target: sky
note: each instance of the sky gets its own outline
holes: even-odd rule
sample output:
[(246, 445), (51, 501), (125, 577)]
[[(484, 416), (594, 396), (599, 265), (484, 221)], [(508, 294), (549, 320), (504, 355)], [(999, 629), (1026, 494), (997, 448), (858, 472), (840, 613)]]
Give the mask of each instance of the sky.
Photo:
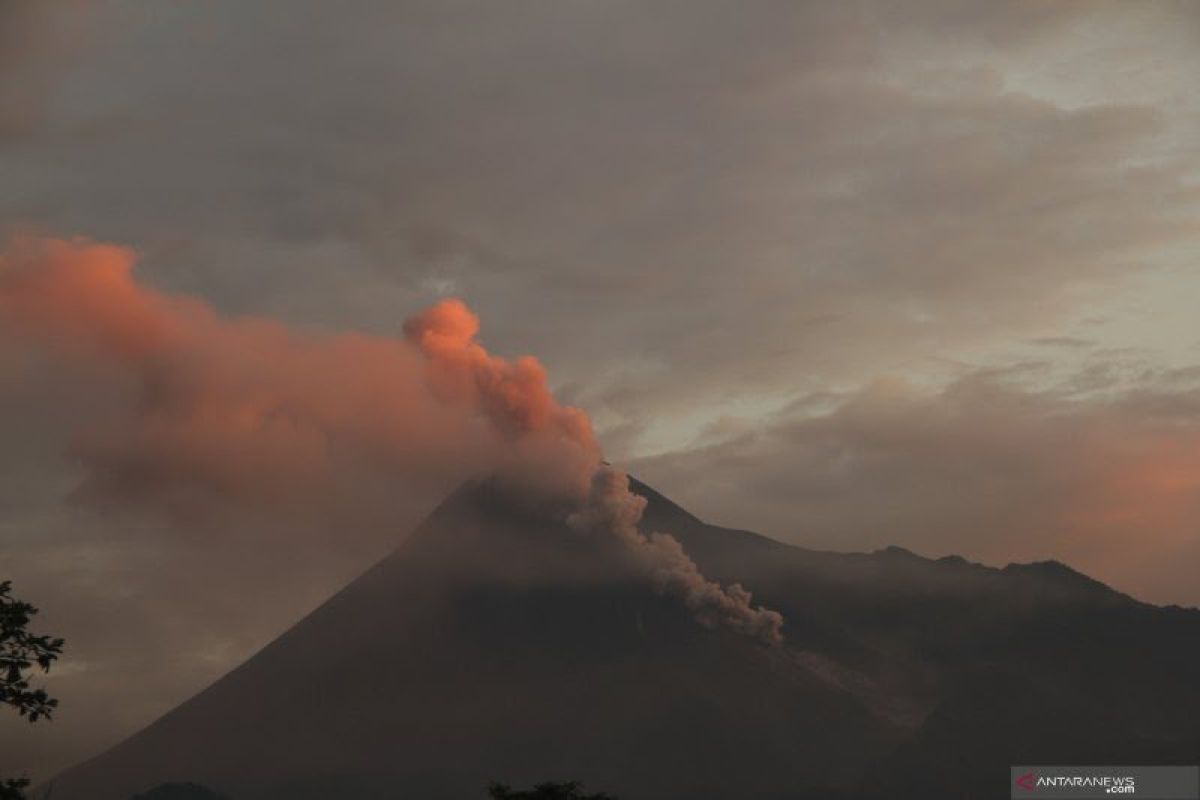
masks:
[[(47, 258), (112, 260), (135, 292), (209, 314), (213, 365), (225, 398), (238, 398), (270, 360), (247, 342), (361, 337), (386, 350), (410, 317), (447, 296), (462, 298), (481, 317), (481, 339), (492, 353), (537, 356), (558, 399), (588, 411), (606, 456), (707, 520), (826, 550), (870, 550), (894, 544), (933, 557), (954, 553), (995, 566), (1055, 558), (1150, 603), (1200, 605), (1200, 328), (1195, 321), (1200, 249), (1200, 8), (1191, 2), (832, 2), (680, 0), (237, 2), (230, 0), (0, 0), (0, 266)], [(50, 676), (63, 710), (48, 727), (0, 719), (0, 751), (41, 776), (117, 741), (236, 665), (378, 558), (465, 476), (454, 465), (478, 462), (467, 437), (427, 462), (380, 459), (369, 446), (381, 404), (408, 390), (330, 357), (282, 362), (291, 397), (313, 398), (316, 432), (340, 443), (336, 474), (303, 471), (305, 451), (268, 438), (230, 473), (207, 461), (137, 462), (120, 439), (89, 439), (81, 419), (123, 423), (129, 376), (105, 358), (61, 360), (24, 341), (12, 301), (0, 323), (0, 574), (42, 609), (41, 626), (68, 639), (67, 656)], [(221, 427), (199, 452), (229, 456), (239, 429)]]

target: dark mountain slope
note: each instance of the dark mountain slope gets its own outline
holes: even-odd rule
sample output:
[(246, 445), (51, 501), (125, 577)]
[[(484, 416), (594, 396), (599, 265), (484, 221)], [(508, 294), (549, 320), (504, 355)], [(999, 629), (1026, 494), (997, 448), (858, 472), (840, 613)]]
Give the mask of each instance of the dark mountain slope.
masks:
[(641, 798), (777, 797), (776, 787), (850, 790), (869, 761), (886, 753), (899, 737), (852, 695), (797, 664), (792, 653), (731, 633), (707, 629), (629, 570), (620, 550), (557, 528), (486, 487), (476, 487), (449, 500), (396, 552), (230, 675), (118, 747), (55, 781), (54, 800), (121, 798), (170, 779), (198, 781), (240, 800), (255, 798), (466, 798), (478, 796), (490, 778), (521, 785), (561, 775)]
[(755, 534), (709, 526), (643, 485), (636, 486), (649, 500), (644, 527), (675, 534), (710, 579), (740, 581), (785, 615), (787, 644), (779, 649), (698, 624), (674, 601), (657, 595), (609, 543), (574, 535), (488, 485), (460, 490), (394, 553), (241, 667), (121, 745), (56, 780), (53, 800), (119, 800), (166, 781), (196, 780), (238, 800), (269, 798), (472, 798), (490, 778), (516, 784), (570, 777), (630, 800), (664, 798), (1004, 797), (1010, 763), (1193, 761), (1200, 750), (1200, 612), (1146, 606), (1055, 563), (988, 568), (956, 558), (929, 560), (897, 548), (869, 554), (836, 554), (790, 547)]
[(748, 533), (712, 528), (659, 499), (647, 520), (673, 528), (708, 575), (724, 581), (738, 580), (754, 590), (757, 598), (785, 613), (789, 646), (805, 652), (809, 662), (823, 666), (870, 706), (914, 730), (893, 753), (868, 769), (859, 792), (866, 798), (1005, 797), (1007, 789), (994, 778), (1018, 763), (1195, 763), (1200, 750), (1200, 611), (1143, 604), (1057, 562), (1013, 564), (998, 570), (951, 557), (931, 561), (896, 547), (869, 554), (828, 553), (787, 547)]

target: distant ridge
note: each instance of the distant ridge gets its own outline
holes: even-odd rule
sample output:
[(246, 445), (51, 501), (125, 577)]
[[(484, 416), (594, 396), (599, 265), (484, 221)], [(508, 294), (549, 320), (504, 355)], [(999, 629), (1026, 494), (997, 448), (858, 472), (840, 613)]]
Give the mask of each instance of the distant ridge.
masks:
[(643, 526), (675, 535), (709, 578), (740, 583), (785, 616), (785, 644), (777, 648), (700, 624), (675, 601), (660, 595), (607, 543), (572, 533), (526, 499), (488, 483), (465, 486), (448, 498), (396, 551), (234, 671), (125, 742), (57, 778), (53, 800), (120, 800), (168, 781), (193, 781), (222, 788), (234, 800), (399, 799), (440, 800), (476, 797), (489, 779), (517, 785), (567, 777), (630, 800), (813, 800), (1004, 796), (994, 779), (1014, 763), (1189, 763), (1200, 748), (1200, 612), (1141, 604), (1055, 561), (990, 568), (955, 557), (928, 559), (895, 546), (871, 553), (831, 553), (792, 547), (756, 534), (708, 525), (643, 483), (633, 488), (648, 499)]

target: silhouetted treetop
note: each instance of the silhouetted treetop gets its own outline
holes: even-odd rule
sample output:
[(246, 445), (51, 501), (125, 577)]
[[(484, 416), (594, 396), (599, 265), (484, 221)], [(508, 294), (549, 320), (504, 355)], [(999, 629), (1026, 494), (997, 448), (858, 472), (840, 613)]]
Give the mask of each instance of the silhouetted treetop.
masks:
[(27, 626), (38, 610), (30, 604), (11, 598), (11, 581), (2, 581), (0, 585), (0, 703), (14, 707), (20, 715), (34, 722), (43, 717), (48, 718), (58, 703), (41, 689), (32, 689), (29, 682), (30, 673), (37, 667), (46, 672), (62, 652), (63, 639), (29, 633)]
[(26, 800), (26, 796), (23, 791), (29, 786), (30, 782), (27, 778), (21, 778), (17, 779), (8, 779), (0, 780), (0, 800)]
[(493, 800), (618, 800), (614, 796), (604, 793), (585, 794), (582, 790), (582, 785), (576, 781), (568, 782), (549, 782), (538, 784), (532, 790), (517, 791), (503, 784), (494, 782), (489, 785), (488, 789), (489, 797)]
[[(11, 581), (2, 581), (0, 585), (0, 705), (11, 706), (32, 723), (42, 718), (49, 718), (58, 701), (48, 696), (44, 690), (30, 688), (29, 677), (35, 667), (47, 672), (54, 661), (60, 656), (63, 646), (63, 639), (33, 634), (26, 629), (37, 609), (30, 604), (14, 599), (11, 595)], [(24, 790), (31, 784), (26, 777), (0, 780), (0, 800), (25, 800)]]
[(134, 796), (129, 800), (228, 800), (227, 797), (196, 783), (187, 782), (177, 783), (163, 784), (145, 792)]

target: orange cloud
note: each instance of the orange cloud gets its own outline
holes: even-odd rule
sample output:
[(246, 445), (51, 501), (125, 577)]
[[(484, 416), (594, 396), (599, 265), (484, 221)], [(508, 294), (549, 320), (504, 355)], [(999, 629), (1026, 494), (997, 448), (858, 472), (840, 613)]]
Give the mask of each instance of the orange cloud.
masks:
[(1126, 423), (1119, 439), (1112, 429), (1106, 430), (1090, 471), (1091, 477), (1084, 490), (1072, 498), (1063, 514), (1063, 527), (1076, 542), (1090, 541), (1095, 548), (1112, 552), (1120, 550), (1113, 545), (1136, 538), (1152, 540), (1156, 548), (1177, 547), (1195, 539), (1194, 522), (1200, 512), (1200, 433), (1185, 430), (1131, 431)]
[(430, 359), (432, 384), (443, 395), (457, 396), (460, 400), (478, 405), (492, 423), (509, 435), (518, 435), (550, 428), (589, 451), (599, 451), (589, 419), (580, 409), (559, 405), (548, 390), (545, 370), (534, 357), (524, 356), (512, 362), (489, 355), (474, 339), (480, 327), (478, 317), (459, 299), (447, 299), (412, 317), (403, 325), (406, 336)]
[(88, 469), (87, 493), (114, 503), (153, 503), (190, 514), (219, 498), (271, 510), (305, 509), (331, 495), (352, 506), (363, 502), (356, 483), (365, 474), (392, 484), (497, 472), (527, 489), (551, 494), (545, 505), (601, 523), (584, 526), (623, 543), (664, 592), (677, 596), (706, 624), (722, 624), (776, 642), (782, 620), (776, 613), (751, 606), (748, 592), (706, 581), (675, 541), (667, 536), (644, 537), (637, 527), (643, 503), (631, 494), (624, 474), (604, 464), (587, 415), (554, 399), (539, 361), (527, 356), (511, 361), (491, 355), (476, 340), (480, 320), (460, 301), (446, 299), (405, 322), (405, 340), (351, 333), (321, 334), (297, 330), (267, 318), (224, 318), (200, 300), (166, 294), (138, 283), (133, 276), (134, 254), (127, 249), (78, 241), (24, 240), (0, 257), (0, 324), (9, 336), (37, 347), (80, 377), (80, 391), (96, 380), (124, 387), (119, 401), (81, 425), (75, 450)]
[(21, 332), (47, 339), (59, 348), (96, 349), (107, 355), (129, 359), (147, 356), (168, 346), (180, 334), (176, 321), (208, 314), (202, 305), (184, 300), (166, 298), (137, 287), (130, 278), (135, 255), (126, 248), (96, 243), (22, 239), (13, 244), (0, 258), (0, 311), (7, 322)]
[[(427, 381), (428, 360), (406, 341), (351, 333), (323, 334), (296, 330), (268, 318), (224, 318), (200, 300), (163, 293), (136, 282), (133, 274), (134, 254), (128, 249), (85, 242), (26, 240), (13, 245), (0, 260), (0, 321), (9, 337), (35, 346), (83, 380), (97, 375), (126, 389), (127, 397), (115, 413), (100, 414), (81, 425), (75, 451), (90, 470), (88, 490), (110, 498), (175, 500), (212, 494), (247, 502), (296, 502), (337, 483), (340, 471), (366, 468), (395, 472), (399, 481), (423, 471), (443, 475), (491, 467), (499, 439), (530, 434), (552, 402), (541, 371), (491, 358), (472, 340), (474, 329), (458, 344), (498, 376), (488, 396), (490, 403), (509, 402), (512, 419), (530, 420), (523, 428), (478, 426), (473, 406), (449, 407)], [(518, 412), (521, 399), (537, 412)]]

